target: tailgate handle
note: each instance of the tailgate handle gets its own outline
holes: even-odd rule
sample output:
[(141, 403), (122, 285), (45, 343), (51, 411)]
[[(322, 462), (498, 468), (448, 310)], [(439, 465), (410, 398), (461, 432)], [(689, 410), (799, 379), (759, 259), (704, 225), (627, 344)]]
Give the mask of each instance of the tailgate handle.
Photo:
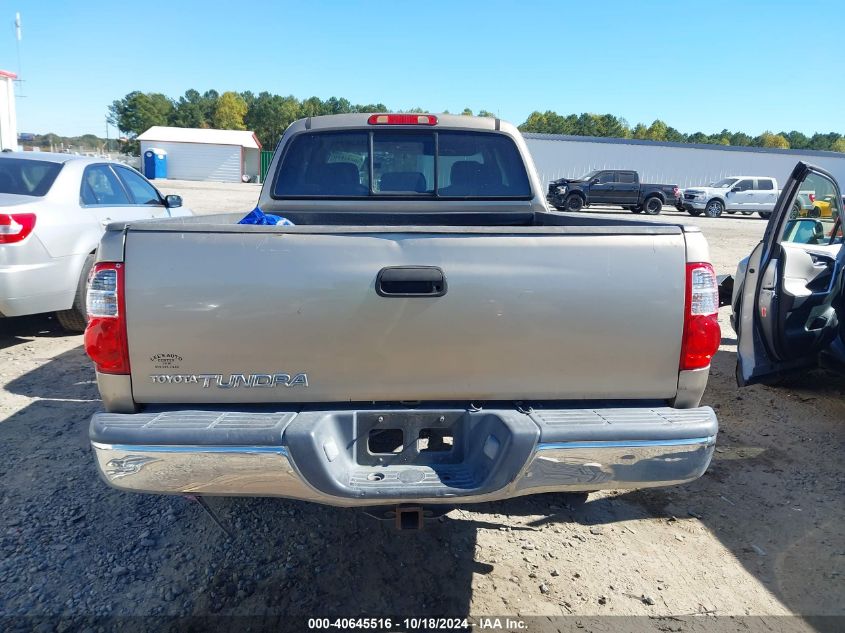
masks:
[(385, 297), (436, 297), (445, 296), (447, 289), (446, 277), (440, 267), (428, 266), (398, 266), (383, 268), (379, 271), (376, 282), (376, 291), (378, 295)]

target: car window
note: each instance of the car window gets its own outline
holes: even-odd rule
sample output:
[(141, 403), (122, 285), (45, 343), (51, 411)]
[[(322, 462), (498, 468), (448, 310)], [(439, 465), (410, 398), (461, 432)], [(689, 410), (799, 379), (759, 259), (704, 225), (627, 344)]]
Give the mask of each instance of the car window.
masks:
[(122, 167), (115, 167), (115, 169), (131, 195), (135, 204), (148, 205), (161, 205), (162, 201), (156, 189), (145, 179), (139, 174), (130, 168)]
[(438, 194), (443, 197), (485, 198), (498, 197), (530, 197), (531, 193), (529, 182), (523, 161), (513, 141), (504, 135), (451, 131), (438, 133), (437, 157), (438, 177)]
[(744, 191), (753, 190), (754, 186), (754, 183), (752, 179), (743, 179), (736, 184), (734, 188), (738, 191)]
[(636, 182), (636, 179), (633, 172), (620, 172), (618, 175), (618, 182), (626, 184), (632, 184)]
[(359, 197), (369, 195), (369, 137), (367, 132), (334, 132), (330, 133), (310, 133), (300, 134), (292, 140), (281, 162), (274, 193), (279, 196), (328, 196)]
[(0, 193), (42, 197), (47, 194), (62, 167), (62, 163), (5, 157), (0, 159)]
[(842, 215), (842, 201), (836, 183), (825, 176), (816, 172), (811, 172), (806, 177), (789, 206), (789, 220), (784, 227), (781, 241), (815, 245), (820, 244), (836, 243), (841, 225), (837, 222)]
[(90, 205), (125, 205), (130, 203), (125, 191), (117, 178), (108, 165), (93, 165), (86, 168), (83, 177), (81, 193), (83, 204)]
[(713, 183), (711, 186), (715, 188), (724, 188), (731, 187), (735, 183), (737, 179), (733, 178), (726, 178)]
[(757, 190), (774, 190), (773, 182), (769, 179), (757, 179)]
[(466, 198), (531, 198), (530, 185), (523, 161), (513, 140), (504, 135), (463, 131), (379, 130), (367, 131), (301, 133), (292, 140), (280, 163), (273, 192), (275, 197), (362, 197), (390, 195), (408, 197), (437, 195), (441, 197)]
[(373, 191), (377, 193), (397, 194), (412, 193), (433, 193), (434, 187), (435, 137), (431, 133), (416, 134), (381, 132), (373, 136)]
[(613, 172), (601, 172), (597, 177), (598, 183), (603, 184), (614, 183), (616, 180), (616, 174)]

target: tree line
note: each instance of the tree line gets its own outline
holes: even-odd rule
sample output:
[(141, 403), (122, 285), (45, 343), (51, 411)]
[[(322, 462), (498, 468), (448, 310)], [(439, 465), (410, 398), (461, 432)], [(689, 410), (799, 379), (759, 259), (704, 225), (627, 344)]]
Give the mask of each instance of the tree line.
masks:
[[(301, 100), (291, 95), (283, 96), (264, 91), (259, 93), (208, 90), (203, 92), (191, 89), (176, 99), (157, 93), (134, 91), (115, 101), (108, 107), (108, 121), (127, 136), (122, 145), (123, 152), (138, 153), (138, 143), (133, 138), (155, 125), (182, 127), (253, 130), (264, 148), (272, 149), (289, 124), (300, 118), (330, 114), (387, 112), (392, 110), (382, 103), (354, 104), (344, 98), (333, 97), (323, 100), (316, 96)], [(683, 133), (657, 119), (649, 125), (639, 123), (631, 127), (625, 119), (609, 114), (576, 114), (562, 115), (552, 111), (534, 111), (518, 128), (524, 132), (626, 138), (674, 142), (838, 151), (845, 152), (845, 137), (838, 133), (816, 133), (809, 137), (798, 131), (774, 133), (767, 131), (757, 136), (727, 130), (714, 134), (698, 132), (690, 134)], [(476, 116), (495, 116), (492, 112), (480, 109)], [(404, 112), (429, 112), (421, 108), (413, 108)], [(460, 114), (473, 115), (473, 111), (466, 107)]]
[(524, 132), (625, 138), (683, 143), (694, 143), (791, 149), (819, 150), (845, 152), (845, 137), (838, 132), (818, 133), (808, 136), (798, 131), (773, 133), (769, 130), (753, 137), (743, 132), (732, 132), (726, 129), (714, 134), (699, 132), (688, 134), (681, 132), (658, 119), (649, 125), (638, 123), (632, 128), (625, 119), (612, 115), (580, 114), (561, 115), (552, 111), (540, 112), (536, 111), (531, 113), (527, 119), (519, 128)]

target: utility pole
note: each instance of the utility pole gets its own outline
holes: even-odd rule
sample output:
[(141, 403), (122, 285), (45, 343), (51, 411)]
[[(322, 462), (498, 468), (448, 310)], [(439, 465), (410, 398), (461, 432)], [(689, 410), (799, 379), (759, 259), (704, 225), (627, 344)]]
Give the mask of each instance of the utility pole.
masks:
[(16, 12), (14, 26), (15, 26), (16, 44), (16, 48), (18, 64), (18, 76), (17, 81), (19, 89), (17, 96), (24, 97), (23, 91), (22, 78), (21, 49), (22, 31), (21, 17), (20, 12)]

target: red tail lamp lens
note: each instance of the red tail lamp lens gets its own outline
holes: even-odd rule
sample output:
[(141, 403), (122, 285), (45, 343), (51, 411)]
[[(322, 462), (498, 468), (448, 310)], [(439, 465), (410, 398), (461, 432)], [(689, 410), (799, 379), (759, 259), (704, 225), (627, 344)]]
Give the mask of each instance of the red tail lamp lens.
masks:
[(130, 374), (126, 328), (124, 292), (124, 266), (120, 263), (100, 263), (95, 265), (89, 277), (86, 302), (89, 321), (84, 336), (85, 350), (96, 366), (97, 372), (113, 374)]
[(703, 368), (709, 365), (721, 342), (721, 333), (718, 321), (718, 285), (714, 269), (709, 263), (687, 263), (687, 271), (684, 330), (680, 363), (680, 370), (687, 370)]

